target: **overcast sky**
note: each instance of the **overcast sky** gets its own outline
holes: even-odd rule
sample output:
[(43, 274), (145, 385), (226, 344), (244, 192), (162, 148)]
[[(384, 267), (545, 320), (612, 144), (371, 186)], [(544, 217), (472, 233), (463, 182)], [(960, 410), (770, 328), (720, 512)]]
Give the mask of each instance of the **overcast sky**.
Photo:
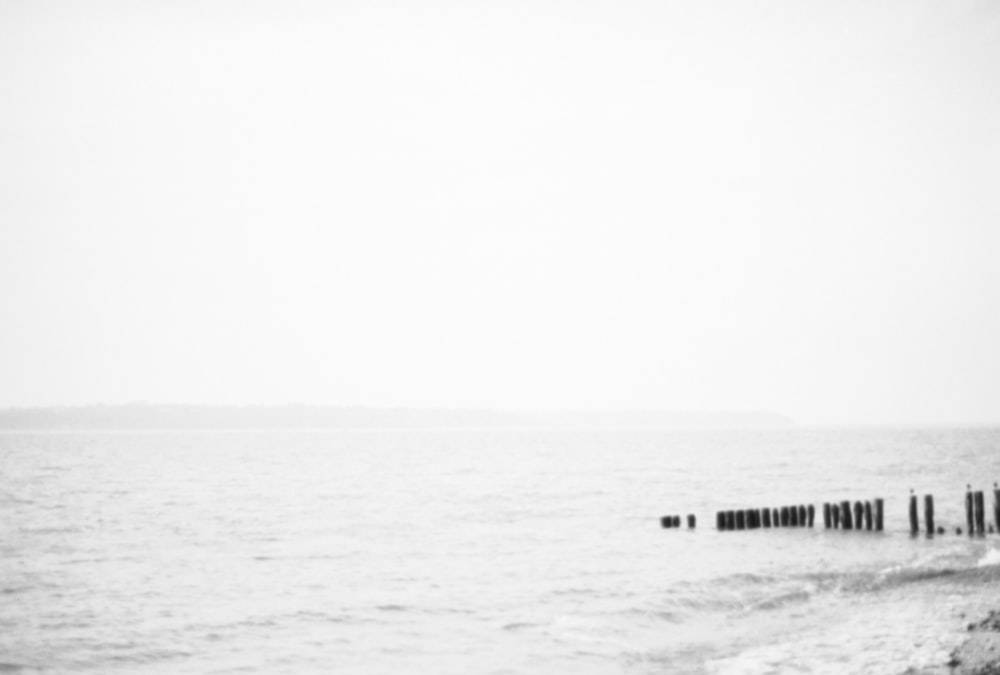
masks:
[(744, 409), (783, 412), (802, 422), (1000, 422), (1000, 4), (952, 0), (816, 1), (514, 0), (153, 1), (1, 0), (0, 10), (0, 406), (137, 401), (534, 408)]

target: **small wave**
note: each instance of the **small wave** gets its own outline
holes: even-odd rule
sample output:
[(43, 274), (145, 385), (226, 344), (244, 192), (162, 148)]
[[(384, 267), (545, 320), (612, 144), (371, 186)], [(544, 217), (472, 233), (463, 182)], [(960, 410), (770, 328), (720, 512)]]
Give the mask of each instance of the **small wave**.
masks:
[(812, 597), (812, 592), (805, 589), (800, 589), (781, 593), (772, 597), (764, 599), (752, 604), (750, 609), (755, 610), (772, 610), (779, 609), (794, 604), (806, 602)]
[(540, 626), (541, 624), (534, 623), (528, 622), (512, 622), (502, 626), (502, 630), (509, 631), (515, 631), (535, 628)]
[(379, 605), (375, 608), (381, 611), (396, 612), (407, 611), (409, 608), (403, 605), (393, 604), (387, 604), (385, 605)]
[(976, 563), (976, 567), (979, 568), (997, 565), (1000, 565), (1000, 549), (989, 549)]

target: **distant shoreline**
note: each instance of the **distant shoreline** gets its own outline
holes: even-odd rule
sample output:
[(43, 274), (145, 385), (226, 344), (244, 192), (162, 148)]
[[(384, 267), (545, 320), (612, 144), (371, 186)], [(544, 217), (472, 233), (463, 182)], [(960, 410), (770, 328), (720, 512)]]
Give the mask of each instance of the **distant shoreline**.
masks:
[(680, 411), (594, 411), (526, 412), (481, 410), (377, 408), (297, 405), (269, 406), (224, 406), (128, 404), (122, 405), (66, 406), (10, 408), (0, 410), (0, 431), (157, 431), (203, 430), (236, 431), (406, 429), (588, 429), (657, 428), (679, 429), (692, 428), (763, 428), (792, 426), (792, 421), (783, 415), (764, 412), (724, 411), (720, 412)]

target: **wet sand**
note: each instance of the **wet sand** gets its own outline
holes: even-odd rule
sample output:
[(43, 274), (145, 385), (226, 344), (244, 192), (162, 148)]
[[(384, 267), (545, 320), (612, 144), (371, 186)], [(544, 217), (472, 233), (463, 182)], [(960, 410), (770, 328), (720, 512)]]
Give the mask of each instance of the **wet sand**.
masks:
[(953, 651), (949, 662), (940, 666), (918, 670), (910, 669), (903, 675), (1000, 675), (1000, 610), (993, 610), (986, 618), (968, 625), (969, 639)]

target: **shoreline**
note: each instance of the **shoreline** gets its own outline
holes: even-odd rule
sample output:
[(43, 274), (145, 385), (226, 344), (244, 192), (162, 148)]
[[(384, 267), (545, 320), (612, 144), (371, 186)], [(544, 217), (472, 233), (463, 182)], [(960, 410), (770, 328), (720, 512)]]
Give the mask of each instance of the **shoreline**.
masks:
[(967, 629), (970, 635), (965, 641), (951, 652), (949, 661), (943, 665), (920, 669), (910, 668), (902, 675), (1000, 675), (1000, 610), (991, 610), (983, 620), (968, 624)]

